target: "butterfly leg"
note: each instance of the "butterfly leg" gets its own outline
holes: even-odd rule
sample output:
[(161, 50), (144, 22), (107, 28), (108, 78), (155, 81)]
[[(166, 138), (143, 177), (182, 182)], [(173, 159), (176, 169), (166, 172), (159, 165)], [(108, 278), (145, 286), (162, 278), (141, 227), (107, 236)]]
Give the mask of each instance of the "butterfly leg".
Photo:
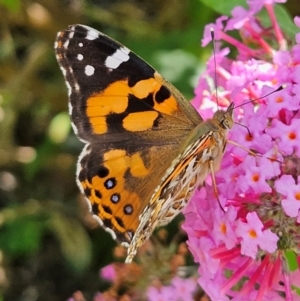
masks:
[(281, 161), (271, 157), (267, 157), (261, 154), (257, 153), (254, 152), (244, 147), (236, 142), (231, 140), (227, 140), (227, 142), (242, 149), (251, 155), (257, 157), (257, 156), (259, 157), (263, 157), (268, 159), (272, 161), (275, 161), (279, 163), (283, 163)]
[(220, 207), (221, 208), (224, 213), (225, 211), (222, 205), (221, 204), (218, 194), (216, 181), (214, 171), (213, 159), (210, 159), (209, 162), (209, 166), (211, 174), (213, 186), (214, 193), (216, 197)]
[(231, 140), (227, 140), (227, 142), (242, 149), (247, 152), (251, 155), (256, 156), (261, 156), (263, 155), (254, 152), (244, 147), (236, 142)]

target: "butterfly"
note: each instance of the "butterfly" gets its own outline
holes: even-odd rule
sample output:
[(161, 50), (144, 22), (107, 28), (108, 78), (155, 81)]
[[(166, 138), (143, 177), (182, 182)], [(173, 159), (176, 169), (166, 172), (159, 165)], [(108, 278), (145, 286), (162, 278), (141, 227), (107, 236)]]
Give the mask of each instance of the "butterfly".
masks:
[(226, 144), (227, 134), (233, 125), (233, 103), (226, 111), (218, 110), (211, 119), (204, 121), (195, 109), (174, 86), (143, 60), (120, 43), (94, 29), (84, 25), (73, 25), (57, 34), (55, 45), (56, 56), (69, 90), (69, 111), (74, 131), (85, 144), (77, 164), (77, 183), (89, 204), (92, 212), (101, 225), (120, 243), (128, 248), (127, 262), (131, 262), (139, 247), (148, 239), (155, 228), (169, 223), (184, 207), (191, 197), (195, 188), (202, 184), (209, 173), (219, 169)]

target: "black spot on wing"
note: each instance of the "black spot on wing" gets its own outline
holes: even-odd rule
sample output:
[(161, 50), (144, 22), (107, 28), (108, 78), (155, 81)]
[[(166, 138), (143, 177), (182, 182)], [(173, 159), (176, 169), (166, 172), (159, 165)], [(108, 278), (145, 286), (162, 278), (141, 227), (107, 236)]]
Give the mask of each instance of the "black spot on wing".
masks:
[(157, 103), (161, 103), (163, 102), (171, 96), (171, 94), (169, 90), (170, 89), (167, 89), (163, 84), (160, 89), (155, 95), (155, 100)]

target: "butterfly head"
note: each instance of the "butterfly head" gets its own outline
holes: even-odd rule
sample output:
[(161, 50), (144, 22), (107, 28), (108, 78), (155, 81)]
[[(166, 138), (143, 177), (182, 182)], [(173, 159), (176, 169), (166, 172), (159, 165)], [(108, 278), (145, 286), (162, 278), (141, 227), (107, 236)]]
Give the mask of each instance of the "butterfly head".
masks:
[(233, 116), (234, 103), (232, 102), (229, 106), (226, 111), (219, 110), (215, 112), (214, 117), (214, 119), (218, 121), (219, 125), (225, 130), (228, 130), (232, 128), (234, 123), (232, 114)]

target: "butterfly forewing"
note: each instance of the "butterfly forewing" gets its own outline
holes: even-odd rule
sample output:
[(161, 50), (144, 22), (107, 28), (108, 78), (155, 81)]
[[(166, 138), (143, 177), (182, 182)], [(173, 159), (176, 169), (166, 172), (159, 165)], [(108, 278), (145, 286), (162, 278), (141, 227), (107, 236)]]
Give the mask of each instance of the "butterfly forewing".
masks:
[[(176, 136), (180, 136), (179, 131), (187, 131), (203, 120), (195, 110), (172, 85), (167, 82), (150, 66), (124, 46), (94, 29), (81, 25), (70, 26), (69, 30), (63, 31), (58, 34), (56, 52), (58, 60), (63, 70), (69, 89), (70, 97), (71, 117), (80, 137), (86, 141), (99, 140), (98, 135), (103, 135), (101, 139), (105, 141), (135, 139), (138, 133), (139, 138), (146, 134), (147, 143), (151, 140), (159, 140), (163, 135), (171, 140)], [(164, 135), (168, 130), (170, 134)], [(122, 135), (125, 130), (127, 135)]]

